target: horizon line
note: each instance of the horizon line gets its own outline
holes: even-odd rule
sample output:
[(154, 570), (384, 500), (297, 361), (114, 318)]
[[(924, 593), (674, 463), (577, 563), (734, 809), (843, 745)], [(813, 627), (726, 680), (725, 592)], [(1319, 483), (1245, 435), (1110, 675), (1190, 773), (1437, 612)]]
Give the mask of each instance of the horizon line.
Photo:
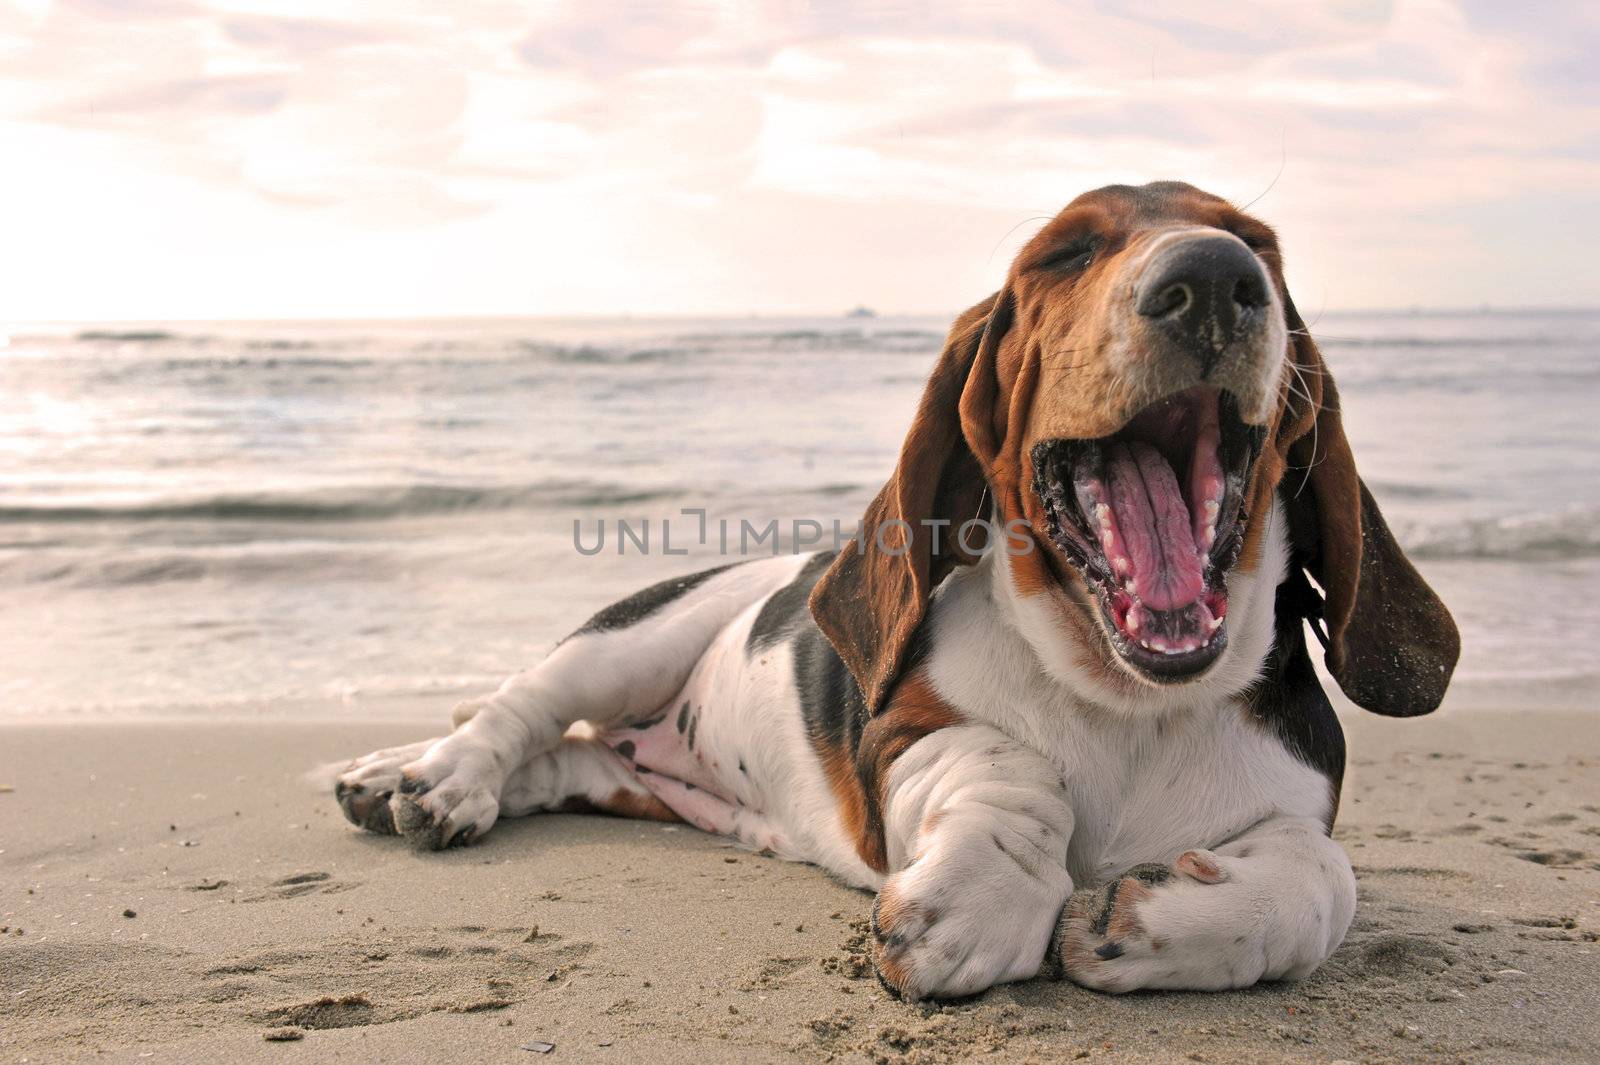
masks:
[[(717, 320), (734, 321), (806, 319), (834, 319), (867, 323), (877, 320), (956, 318), (963, 311), (890, 311), (858, 315), (853, 311), (635, 312), (621, 310), (608, 312), (553, 313), (543, 312), (480, 312), (394, 315), (368, 314), (195, 317), (175, 316), (152, 318), (95, 317), (0, 320), (0, 331), (13, 333), (28, 327), (189, 324), (263, 324), (383, 322), (387, 323), (547, 321), (562, 322), (671, 321)], [(1500, 306), (1482, 302), (1475, 305), (1408, 305), (1377, 307), (1325, 308), (1316, 316), (1446, 316), (1556, 314), (1600, 314), (1600, 304), (1524, 304)]]

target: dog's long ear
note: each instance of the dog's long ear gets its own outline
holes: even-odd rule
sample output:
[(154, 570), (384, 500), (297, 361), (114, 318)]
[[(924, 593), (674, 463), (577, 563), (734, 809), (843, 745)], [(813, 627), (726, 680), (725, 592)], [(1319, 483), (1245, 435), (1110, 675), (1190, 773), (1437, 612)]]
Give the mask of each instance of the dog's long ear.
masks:
[(959, 548), (958, 531), (964, 522), (981, 515), (985, 486), (984, 473), (963, 435), (960, 414), (962, 394), (978, 360), (993, 358), (994, 346), (1009, 327), (1012, 303), (1006, 294), (998, 294), (965, 312), (954, 324), (923, 393), (893, 474), (866, 510), (855, 539), (844, 547), (814, 588), (808, 601), (814, 618), (856, 680), (870, 712), (876, 712), (893, 687), (934, 588), (954, 566), (976, 561)]
[[(1363, 708), (1386, 716), (1409, 717), (1433, 712), (1442, 700), (1459, 654), (1459, 634), (1448, 610), (1401, 551), (1368, 488), (1361, 482), (1342, 424), (1337, 388), (1293, 303), (1285, 299), (1285, 311), (1294, 344), (1290, 355), (1299, 371), (1293, 375), (1290, 409), (1280, 423), (1278, 442), (1287, 446), (1287, 463), (1277, 489), (1289, 517), (1294, 565), (1301, 565), (1322, 587), (1325, 599), (1319, 611), (1326, 626), (1326, 665), (1346, 695)], [(1316, 624), (1318, 607), (1313, 596), (1305, 601), (1302, 612)]]

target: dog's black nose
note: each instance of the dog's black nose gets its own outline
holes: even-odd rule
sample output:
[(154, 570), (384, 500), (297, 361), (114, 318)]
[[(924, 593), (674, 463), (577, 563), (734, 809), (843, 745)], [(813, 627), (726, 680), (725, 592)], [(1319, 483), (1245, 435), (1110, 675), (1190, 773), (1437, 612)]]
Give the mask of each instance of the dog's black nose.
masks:
[(1185, 237), (1158, 251), (1145, 268), (1134, 293), (1137, 312), (1159, 326), (1193, 352), (1207, 370), (1231, 340), (1268, 304), (1267, 279), (1257, 259), (1240, 240), (1226, 234)]

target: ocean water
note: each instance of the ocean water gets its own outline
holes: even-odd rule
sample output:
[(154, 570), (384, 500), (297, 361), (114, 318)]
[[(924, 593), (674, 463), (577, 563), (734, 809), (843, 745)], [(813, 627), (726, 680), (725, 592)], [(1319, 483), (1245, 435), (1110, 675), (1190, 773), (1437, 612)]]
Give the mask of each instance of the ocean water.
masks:
[[(771, 519), (853, 523), (887, 474), (947, 322), (939, 319), (519, 320), (14, 327), (0, 353), (0, 715), (43, 717), (209, 714), (385, 714), (399, 707), (444, 707), (533, 662), (598, 607), (664, 576), (718, 562), (719, 520), (761, 528)], [(1600, 313), (1327, 315), (1313, 326), (1341, 388), (1358, 463), (1400, 537), (1457, 615), (1465, 641), (1455, 698), (1515, 707), (1535, 700), (1593, 704), (1600, 677)], [(649, 555), (617, 536), (616, 521), (653, 526)], [(710, 533), (704, 546), (686, 508), (704, 508)], [(662, 554), (661, 521), (670, 519), (674, 552)]]

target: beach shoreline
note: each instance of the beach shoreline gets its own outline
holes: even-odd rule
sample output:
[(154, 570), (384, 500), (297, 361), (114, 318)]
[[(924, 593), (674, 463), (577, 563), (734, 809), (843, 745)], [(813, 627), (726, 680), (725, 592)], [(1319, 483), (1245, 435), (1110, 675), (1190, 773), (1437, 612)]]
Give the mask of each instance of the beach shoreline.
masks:
[[(1231, 993), (1101, 996), (1066, 984), (1012, 984), (965, 1003), (916, 1007), (890, 1000), (864, 967), (863, 923), (871, 899), (812, 868), (751, 854), (687, 827), (565, 814), (504, 821), (477, 847), (426, 856), (352, 829), (303, 776), (313, 765), (437, 732), (421, 721), (11, 722), (0, 731), (0, 977), (0, 1060), (541, 1060), (538, 1043), (555, 1043), (550, 1060), (842, 1061), (943, 1062), (978, 1056), (997, 1061), (1581, 1061), (1600, 1040), (1600, 719), (1578, 711), (1457, 711), (1410, 722), (1346, 715), (1351, 752), (1337, 834), (1356, 864), (1362, 897), (1354, 928), (1336, 955), (1307, 981)], [(287, 1026), (303, 1034), (290, 1042), (263, 1038)]]

